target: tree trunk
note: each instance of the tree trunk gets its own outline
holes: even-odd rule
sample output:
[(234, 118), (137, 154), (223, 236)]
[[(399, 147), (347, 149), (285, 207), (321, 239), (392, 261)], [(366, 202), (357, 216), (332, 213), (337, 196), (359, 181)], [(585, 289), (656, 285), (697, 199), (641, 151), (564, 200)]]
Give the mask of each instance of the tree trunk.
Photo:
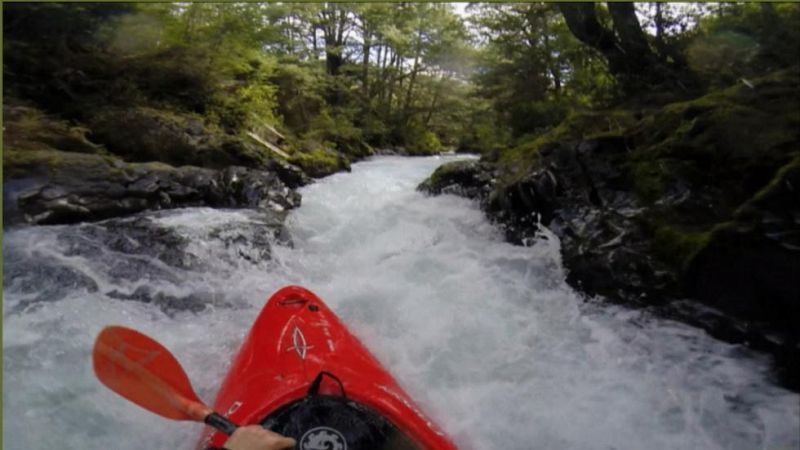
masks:
[(617, 3), (609, 2), (608, 5), (618, 39), (614, 32), (602, 26), (598, 21), (594, 3), (559, 3), (558, 6), (571, 32), (582, 42), (599, 51), (606, 59), (609, 65), (609, 70), (626, 91), (636, 91), (661, 82), (667, 77), (666, 71), (667, 67), (661, 64), (650, 48), (636, 16), (633, 2)]
[(623, 59), (624, 55), (616, 44), (616, 40), (614, 34), (609, 30), (603, 27), (597, 20), (594, 3), (558, 3), (558, 7), (565, 19), (566, 24), (574, 36), (583, 43), (599, 51), (605, 56), (609, 63), (612, 73), (619, 72), (622, 68), (620, 62)]
[(369, 83), (369, 57), (371, 49), (371, 35), (365, 26), (363, 32), (363, 42), (362, 49), (363, 53), (362, 66), (362, 85), (364, 102), (368, 102), (369, 97), (370, 88)]
[(438, 84), (437, 85), (431, 104), (427, 112), (426, 116), (424, 120), (424, 127), (428, 128), (431, 119), (434, 111), (437, 105), (438, 100), (439, 100), (445, 79), (443, 74)]
[(389, 78), (389, 87), (387, 97), (385, 101), (386, 114), (387, 118), (391, 113), (393, 99), (396, 85), (396, 81), (398, 77), (399, 68), (401, 60), (396, 52), (393, 52), (392, 59), (390, 63), (391, 72)]
[(414, 62), (410, 76), (409, 84), (407, 89), (406, 96), (403, 108), (405, 114), (407, 117), (410, 106), (413, 90), (419, 68), (419, 64), (422, 52), (422, 37), (423, 31), (420, 26), (417, 36), (417, 45), (416, 45)]
[(344, 33), (346, 26), (347, 12), (339, 4), (333, 3), (327, 3), (325, 7), (320, 11), (321, 27), (325, 44), (326, 60), (326, 70), (329, 75), (336, 76), (339, 74), (343, 61)]
[[(552, 77), (553, 81), (554, 94), (556, 98), (560, 98), (562, 83), (560, 69), (557, 59), (553, 57), (553, 50), (550, 44), (550, 37), (548, 33), (544, 33), (544, 40), (543, 40), (548, 69)], [(542, 29), (547, 29), (546, 24), (543, 24)]]
[(622, 48), (630, 62), (628, 63), (635, 67), (637, 62), (643, 64), (643, 68), (653, 64), (656, 59), (648, 44), (647, 39), (636, 16), (634, 3), (630, 2), (607, 2), (608, 9), (612, 18), (614, 29), (619, 37), (619, 44)]
[(656, 40), (663, 42), (664, 24), (663, 14), (662, 7), (662, 3), (658, 2), (655, 3), (656, 11), (654, 20), (656, 29)]

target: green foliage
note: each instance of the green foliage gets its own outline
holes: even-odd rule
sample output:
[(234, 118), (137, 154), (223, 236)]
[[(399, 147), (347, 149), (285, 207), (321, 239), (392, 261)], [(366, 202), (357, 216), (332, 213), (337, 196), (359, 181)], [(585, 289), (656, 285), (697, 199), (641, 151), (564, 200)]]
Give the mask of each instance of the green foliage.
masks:
[(368, 113), (361, 117), (359, 125), (362, 131), (364, 140), (374, 145), (380, 146), (384, 146), (388, 144), (391, 133), (390, 125), (385, 122), (381, 117), (373, 113)]
[(477, 86), (477, 94), (490, 101), (497, 113), (497, 126), (507, 128), (517, 137), (531, 133), (541, 132), (559, 124), (571, 109), (606, 101), (613, 87), (607, 68), (601, 59), (578, 42), (570, 32), (556, 8), (547, 4), (482, 4), (474, 20), (481, 28), (487, 43), (480, 55), (479, 69), (473, 79)]
[(298, 134), (302, 134), (308, 131), (312, 121), (322, 110), (326, 103), (324, 96), (325, 84), (324, 75), (320, 68), (305, 64), (301, 64), (296, 58), (284, 58), (279, 61), (275, 70), (268, 81), (276, 87), (277, 115), (282, 118), (283, 124), (289, 129)]
[[(5, 91), (38, 101), (49, 111), (99, 127), (99, 133), (129, 158), (159, 158), (177, 162), (197, 159), (185, 154), (196, 150), (178, 117), (201, 116), (207, 131), (228, 136), (227, 140), (213, 138), (215, 145), (235, 140), (263, 124), (272, 125), (301, 146), (327, 148), (323, 153), (304, 158), (331, 167), (330, 150), (357, 159), (373, 153), (371, 145), (406, 146), (422, 153), (439, 152), (445, 145), (455, 147), (465, 130), (459, 119), (470, 106), (456, 77), (469, 71), (472, 54), (464, 21), (447, 4), (326, 4), (202, 3), (155, 3), (128, 5), (78, 4), (18, 4), (6, 8), (6, 46), (10, 64), (4, 67), (11, 80)], [(113, 138), (118, 121), (111, 119), (106, 106), (109, 101), (134, 120), (141, 137), (120, 140)], [(156, 145), (141, 128), (150, 124), (168, 145)], [(34, 83), (13, 83), (18, 79), (38, 80), (45, 88), (34, 87)], [(41, 58), (50, 51), (52, 58)]]
[[(84, 123), (106, 123), (108, 101), (134, 115), (155, 117), (155, 110), (178, 117), (200, 117), (219, 143), (233, 141), (265, 123), (274, 127), (308, 153), (324, 148), (326, 152), (305, 158), (332, 167), (329, 151), (355, 160), (373, 153), (370, 146), (402, 146), (412, 153), (429, 154), (447, 149), (498, 154), (503, 162), (529, 156), (558, 139), (599, 132), (615, 133), (614, 117), (592, 117), (586, 124), (575, 111), (606, 105), (618, 93), (607, 56), (577, 40), (557, 5), (536, 3), (473, 5), (469, 24), (447, 4), (415, 3), (386, 4), (200, 3), (127, 4), (9, 4), (5, 10), (5, 93), (32, 100), (45, 111)], [(689, 8), (694, 12), (685, 15), (672, 5), (640, 5), (640, 17), (657, 33), (646, 38), (659, 57), (678, 65), (684, 59), (711, 85), (753, 80), (762, 70), (794, 64), (800, 37), (800, 6), (789, 4), (724, 4)], [(722, 142), (733, 139), (697, 120), (670, 131), (682, 135), (694, 133)], [(714, 114), (729, 114), (727, 122), (745, 130), (750, 115), (729, 107)], [(607, 7), (596, 8), (600, 24), (610, 29), (613, 20)], [(184, 130), (179, 120), (155, 120), (165, 128)], [(774, 136), (764, 140), (779, 142), (783, 136)]]
[(800, 138), (796, 130), (800, 129), (800, 112), (797, 108), (797, 93), (800, 88), (800, 73), (794, 68), (751, 80), (752, 88), (742, 83), (693, 100), (671, 104), (642, 118), (628, 133), (631, 147), (635, 148), (629, 158), (637, 193), (646, 201), (656, 201), (677, 179), (698, 191), (711, 184), (725, 190), (725, 203), (714, 207), (723, 216), (770, 180), (776, 167), (788, 161), (797, 150)]
[(759, 46), (756, 41), (747, 35), (730, 31), (723, 31), (709, 35), (699, 37), (692, 43), (687, 52), (688, 62), (694, 70), (706, 79), (711, 79), (714, 84), (728, 85), (743, 76), (751, 76), (749, 65), (757, 55), (759, 51)]
[(412, 120), (411, 123), (400, 129), (401, 137), (398, 141), (401, 142), (407, 153), (411, 155), (428, 155), (440, 153), (444, 148), (438, 136), (420, 121)]
[(407, 142), (407, 150), (410, 155), (428, 155), (438, 153), (442, 151), (443, 147), (437, 136), (432, 132), (428, 130), (422, 130), (418, 128), (414, 128), (410, 133)]
[(789, 67), (797, 64), (800, 51), (800, 5), (793, 3), (765, 3), (719, 4), (713, 14), (709, 14), (702, 17), (699, 30), (687, 51), (691, 67), (702, 75), (712, 87), (727, 86), (737, 81), (742, 77), (752, 77), (761, 75), (777, 69)]
[(499, 120), (496, 111), (492, 106), (489, 100), (474, 97), (466, 106), (462, 115), (455, 118), (459, 123), (463, 124), (463, 129), (454, 145), (460, 152), (491, 154), (509, 146), (511, 142), (510, 128), (498, 125)]
[(334, 145), (337, 150), (347, 155), (354, 157), (362, 157), (366, 156), (365, 149), (361, 144), (362, 140), (362, 130), (354, 126), (351, 119), (351, 111), (338, 108), (325, 108), (313, 119), (309, 130), (304, 137), (313, 141), (328, 142)]
[(128, 14), (133, 11), (134, 5), (123, 3), (83, 3), (79, 4), (59, 3), (16, 3), (3, 6), (3, 25), (4, 41), (34, 43), (49, 50), (63, 52), (96, 47), (95, 32), (106, 23), (116, 17)]
[(4, 175), (10, 178), (24, 177), (37, 172), (58, 172), (52, 169), (65, 168), (71, 168), (73, 172), (80, 173), (88, 177), (94, 167), (99, 165), (107, 168), (117, 162), (116, 158), (106, 155), (90, 154), (65, 151), (52, 149), (23, 150), (10, 146), (4, 146), (3, 153), (3, 163)]
[(230, 131), (245, 128), (251, 128), (255, 125), (262, 123), (275, 124), (279, 122), (276, 113), (278, 106), (277, 92), (278, 88), (269, 82), (277, 64), (275, 60), (265, 55), (251, 53), (228, 61), (231, 78), (225, 84), (224, 90), (219, 90), (211, 97), (207, 112), (218, 123)]

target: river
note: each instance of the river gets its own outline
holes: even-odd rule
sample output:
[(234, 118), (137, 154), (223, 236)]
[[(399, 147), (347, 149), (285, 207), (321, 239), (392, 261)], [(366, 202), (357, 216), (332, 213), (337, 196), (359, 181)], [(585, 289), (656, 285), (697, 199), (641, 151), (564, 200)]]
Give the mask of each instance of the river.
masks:
[[(701, 330), (581, 296), (566, 285), (557, 239), (545, 231), (530, 247), (510, 246), (471, 201), (447, 195), (429, 199), (414, 188), (446, 159), (381, 157), (354, 165), (352, 172), (333, 175), (301, 190), (304, 205), (290, 214), (286, 224), (293, 245), (269, 234), (253, 211), (195, 208), (144, 214), (183, 247), (181, 255), (164, 260), (143, 252), (120, 252), (120, 238), (137, 245), (135, 238), (87, 224), (7, 230), (4, 236), (3, 447), (7, 450), (58, 449), (192, 449), (200, 433), (199, 425), (159, 418), (114, 395), (93, 378), (90, 357), (93, 338), (107, 324), (119, 324), (136, 328), (165, 344), (183, 364), (201, 398), (210, 404), (233, 356), (267, 296), (286, 284), (302, 284), (321, 296), (421, 405), (462, 448), (518, 450), (541, 449), (797, 449), (800, 445), (800, 397), (772, 383), (765, 356), (711, 338)], [(223, 239), (226, 232), (250, 238)]]

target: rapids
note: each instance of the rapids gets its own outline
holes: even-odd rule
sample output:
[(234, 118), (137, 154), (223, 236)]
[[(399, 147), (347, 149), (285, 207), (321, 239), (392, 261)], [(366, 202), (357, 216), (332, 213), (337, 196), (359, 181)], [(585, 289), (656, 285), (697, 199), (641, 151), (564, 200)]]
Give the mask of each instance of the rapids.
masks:
[[(303, 206), (291, 212), (286, 223), (292, 246), (269, 233), (256, 212), (194, 208), (142, 215), (184, 243), (178, 263), (168, 264), (145, 253), (126, 253), (103, 243), (111, 237), (89, 224), (7, 230), (4, 237), (3, 412), (3, 448), (8, 449), (193, 449), (201, 427), (156, 417), (109, 392), (93, 376), (90, 358), (92, 340), (105, 324), (120, 324), (136, 328), (164, 343), (181, 360), (200, 396), (210, 404), (233, 356), (267, 296), (285, 284), (302, 284), (321, 296), (421, 405), (463, 448), (517, 450), (542, 449), (791, 449), (800, 447), (800, 397), (771, 383), (766, 357), (710, 338), (702, 330), (580, 296), (566, 285), (557, 240), (545, 231), (530, 247), (510, 246), (470, 201), (447, 195), (428, 199), (414, 188), (445, 159), (381, 157), (354, 165), (352, 173), (337, 174), (302, 189)], [(231, 230), (247, 231), (247, 239), (220, 239)], [(156, 292), (145, 300), (129, 294), (143, 288)], [(184, 298), (176, 304), (152, 298)]]

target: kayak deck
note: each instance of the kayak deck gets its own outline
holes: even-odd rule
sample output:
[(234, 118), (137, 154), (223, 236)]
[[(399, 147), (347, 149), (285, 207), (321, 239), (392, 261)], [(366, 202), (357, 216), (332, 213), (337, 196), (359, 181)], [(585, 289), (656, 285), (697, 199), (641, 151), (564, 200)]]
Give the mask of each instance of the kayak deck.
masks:
[[(424, 449), (448, 450), (456, 448), (443, 432), (438, 429), (420, 410), (394, 379), (369, 352), (358, 339), (353, 336), (330, 309), (313, 292), (298, 286), (288, 286), (278, 291), (267, 301), (235, 359), (214, 403), (214, 409), (236, 423), (243, 424), (269, 423), (269, 416), (295, 403), (317, 396), (343, 399), (380, 415), (418, 447)], [(221, 446), (227, 437), (207, 427), (204, 434), (203, 445)], [(308, 435), (294, 436), (301, 450), (305, 450), (301, 439)], [(345, 443), (343, 448), (359, 448), (358, 443)], [(336, 430), (331, 430), (325, 436), (332, 436)]]

